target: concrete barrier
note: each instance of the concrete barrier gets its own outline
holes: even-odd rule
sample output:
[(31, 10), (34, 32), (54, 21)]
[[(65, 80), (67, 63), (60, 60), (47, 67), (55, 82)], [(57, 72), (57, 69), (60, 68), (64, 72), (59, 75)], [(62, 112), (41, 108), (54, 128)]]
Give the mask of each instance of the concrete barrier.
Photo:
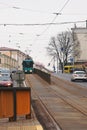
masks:
[(34, 71), (34, 73), (38, 74), (38, 75), (50, 84), (51, 84), (51, 81), (50, 74), (40, 70), (35, 68)]

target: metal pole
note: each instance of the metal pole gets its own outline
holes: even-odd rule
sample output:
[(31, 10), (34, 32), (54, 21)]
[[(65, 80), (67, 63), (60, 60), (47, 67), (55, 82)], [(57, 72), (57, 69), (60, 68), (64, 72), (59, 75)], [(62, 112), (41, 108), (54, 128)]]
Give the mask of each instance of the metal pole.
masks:
[(73, 59), (72, 63), (73, 67), (73, 72), (75, 68), (75, 64), (74, 61), (75, 63), (74, 59), (75, 61), (74, 56), (74, 51), (73, 54)]
[(63, 74), (64, 72), (64, 51), (63, 53)]
[(57, 75), (58, 73), (58, 55), (57, 57)]

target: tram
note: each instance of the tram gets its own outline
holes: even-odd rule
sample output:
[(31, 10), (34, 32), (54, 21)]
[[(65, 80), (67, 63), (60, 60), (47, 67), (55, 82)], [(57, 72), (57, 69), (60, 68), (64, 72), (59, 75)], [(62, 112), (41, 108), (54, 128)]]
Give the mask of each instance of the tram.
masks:
[(28, 58), (24, 60), (23, 61), (22, 63), (23, 71), (25, 74), (29, 74), (34, 72), (33, 64), (34, 64), (33, 60), (30, 58)]

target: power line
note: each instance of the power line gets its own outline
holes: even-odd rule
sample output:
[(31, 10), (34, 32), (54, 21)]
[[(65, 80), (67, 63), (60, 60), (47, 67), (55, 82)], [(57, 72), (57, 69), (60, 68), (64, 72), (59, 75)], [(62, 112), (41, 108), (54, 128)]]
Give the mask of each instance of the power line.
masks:
[(67, 0), (63, 6), (59, 11), (59, 12), (53, 14), (57, 14), (56, 15), (51, 22), (52, 23), (50, 24), (49, 25), (40, 35), (41, 36), (42, 35), (49, 29), (50, 25), (51, 25), (52, 25), (53, 22), (54, 24), (54, 22), (58, 16), (59, 15), (61, 15), (62, 10), (63, 10), (70, 0)]
[(1, 5), (7, 6), (7, 8), (12, 8), (16, 10), (22, 10), (31, 12), (36, 13), (40, 13), (51, 14), (55, 14), (52, 12), (50, 12), (42, 10), (37, 10), (28, 8), (24, 8), (19, 6), (14, 6), (4, 3), (0, 2), (0, 6)]
[(63, 12), (62, 11), (68, 3), (70, 0), (67, 0), (63, 6), (60, 10), (59, 13)]
[[(74, 21), (66, 22), (62, 22), (56, 23), (58, 22), (54, 23), (45, 23), (39, 24), (41, 23), (29, 24), (21, 24), (9, 23), (11, 24), (5, 23), (1, 23), (0, 26), (42, 26), (53, 25), (57, 25), (68, 24), (79, 23), (83, 23), (87, 21), (85, 20), (81, 21)], [(40, 35), (39, 34), (39, 36), (40, 36)]]

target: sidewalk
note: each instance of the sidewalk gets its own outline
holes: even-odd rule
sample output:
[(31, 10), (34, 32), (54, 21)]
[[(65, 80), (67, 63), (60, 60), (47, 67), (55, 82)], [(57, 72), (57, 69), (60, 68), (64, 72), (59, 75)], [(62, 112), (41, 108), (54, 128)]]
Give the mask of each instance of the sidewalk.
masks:
[(25, 119), (25, 117), (23, 116), (18, 118), (17, 121), (13, 122), (9, 122), (7, 118), (3, 119), (5, 118), (1, 119), (0, 120), (0, 130), (43, 130), (42, 126), (41, 126), (36, 117), (34, 113), (33, 108), (31, 108), (31, 119)]

